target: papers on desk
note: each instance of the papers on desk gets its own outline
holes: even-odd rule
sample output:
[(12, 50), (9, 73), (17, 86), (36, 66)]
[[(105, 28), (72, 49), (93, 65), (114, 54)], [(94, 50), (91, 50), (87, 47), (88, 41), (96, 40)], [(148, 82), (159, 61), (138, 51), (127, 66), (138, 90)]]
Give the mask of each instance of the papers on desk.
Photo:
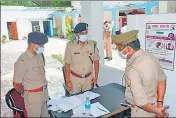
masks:
[[(109, 110), (108, 110), (98, 102), (91, 104), (91, 108), (90, 112), (93, 117), (97, 117), (110, 113)], [(74, 117), (76, 115), (80, 117), (79, 115), (81, 114), (81, 115), (85, 113), (85, 111), (84, 104), (81, 105), (73, 109), (73, 111)]]
[(83, 104), (79, 105), (79, 106), (74, 108), (73, 110), (73, 114), (81, 114), (85, 113), (85, 106), (84, 105), (86, 104)]
[(91, 101), (92, 100), (100, 96), (101, 95), (90, 91), (86, 91), (88, 92), (85, 92), (82, 94), (77, 95), (77, 96), (80, 100), (85, 102), (86, 99), (85, 99), (87, 95)]
[(47, 103), (48, 105), (52, 105), (47, 109), (49, 110), (56, 111), (60, 110), (66, 112), (84, 103), (85, 101), (86, 96), (88, 96), (90, 99), (91, 100), (96, 98), (100, 96), (99, 94), (91, 92), (86, 92), (82, 94), (69, 97), (54, 99), (49, 100)]
[[(82, 101), (78, 98), (79, 97), (73, 96), (70, 97), (60, 98), (57, 100), (52, 101), (52, 100), (53, 99), (49, 100), (48, 105), (56, 106), (52, 108), (57, 108), (61, 110), (62, 111), (66, 112), (78, 106), (84, 102)], [(51, 108), (50, 108), (52, 110), (56, 110)]]

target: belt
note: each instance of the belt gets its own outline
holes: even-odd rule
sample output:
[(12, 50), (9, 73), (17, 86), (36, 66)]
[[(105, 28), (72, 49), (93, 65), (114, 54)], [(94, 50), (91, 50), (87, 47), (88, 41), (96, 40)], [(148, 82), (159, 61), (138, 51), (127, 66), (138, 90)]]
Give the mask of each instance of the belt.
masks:
[(47, 85), (46, 85), (44, 86), (43, 86), (39, 88), (31, 90), (26, 90), (24, 91), (31, 92), (38, 92), (45, 91), (47, 87)]
[(90, 76), (91, 74), (91, 72), (90, 72), (87, 74), (83, 74), (81, 75), (76, 73), (72, 71), (70, 73), (74, 76), (80, 78), (86, 78)]

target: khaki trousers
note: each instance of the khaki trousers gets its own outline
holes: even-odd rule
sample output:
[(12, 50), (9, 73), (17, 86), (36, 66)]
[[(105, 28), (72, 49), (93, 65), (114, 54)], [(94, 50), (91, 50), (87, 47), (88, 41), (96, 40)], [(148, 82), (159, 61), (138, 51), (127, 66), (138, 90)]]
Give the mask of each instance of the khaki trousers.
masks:
[(36, 92), (29, 92), (25, 91), (24, 93), (24, 97), (25, 107), (27, 111), (28, 117), (49, 117), (49, 115), (47, 109), (47, 105), (46, 101), (47, 102), (49, 98), (48, 93), (48, 89), (44, 90), (46, 91)]
[(146, 117), (150, 117), (154, 118), (156, 115), (154, 113), (150, 113), (143, 110), (136, 106), (133, 108), (131, 106), (131, 116), (132, 118), (135, 117), (141, 117), (139, 118)]
[(79, 92), (88, 90), (92, 88), (92, 81), (93, 77), (92, 74), (87, 78), (80, 78), (76, 77), (71, 74), (70, 73), (70, 78), (72, 85), (72, 91), (70, 91), (70, 94), (74, 94), (79, 93)]
[(105, 47), (106, 53), (107, 58), (108, 57), (112, 57), (112, 41), (111, 37), (107, 37), (109, 38), (105, 37), (104, 40)]

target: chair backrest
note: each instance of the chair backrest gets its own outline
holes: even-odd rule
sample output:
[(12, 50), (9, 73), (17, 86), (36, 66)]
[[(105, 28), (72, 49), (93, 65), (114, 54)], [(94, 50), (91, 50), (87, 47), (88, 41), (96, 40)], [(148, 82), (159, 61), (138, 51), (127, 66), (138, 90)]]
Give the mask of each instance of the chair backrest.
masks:
[(6, 98), (6, 103), (10, 109), (11, 108), (13, 110), (15, 110), (20, 111), (25, 109), (24, 99), (21, 95), (21, 94), (17, 92), (13, 87), (11, 90), (10, 89), (6, 95), (5, 100)]

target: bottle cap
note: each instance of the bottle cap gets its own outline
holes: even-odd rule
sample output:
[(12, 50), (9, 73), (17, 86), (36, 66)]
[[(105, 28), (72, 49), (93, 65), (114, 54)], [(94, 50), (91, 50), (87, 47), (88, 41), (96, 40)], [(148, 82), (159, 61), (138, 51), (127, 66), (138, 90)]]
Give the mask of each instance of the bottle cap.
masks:
[(86, 97), (86, 100), (89, 100), (89, 97)]

